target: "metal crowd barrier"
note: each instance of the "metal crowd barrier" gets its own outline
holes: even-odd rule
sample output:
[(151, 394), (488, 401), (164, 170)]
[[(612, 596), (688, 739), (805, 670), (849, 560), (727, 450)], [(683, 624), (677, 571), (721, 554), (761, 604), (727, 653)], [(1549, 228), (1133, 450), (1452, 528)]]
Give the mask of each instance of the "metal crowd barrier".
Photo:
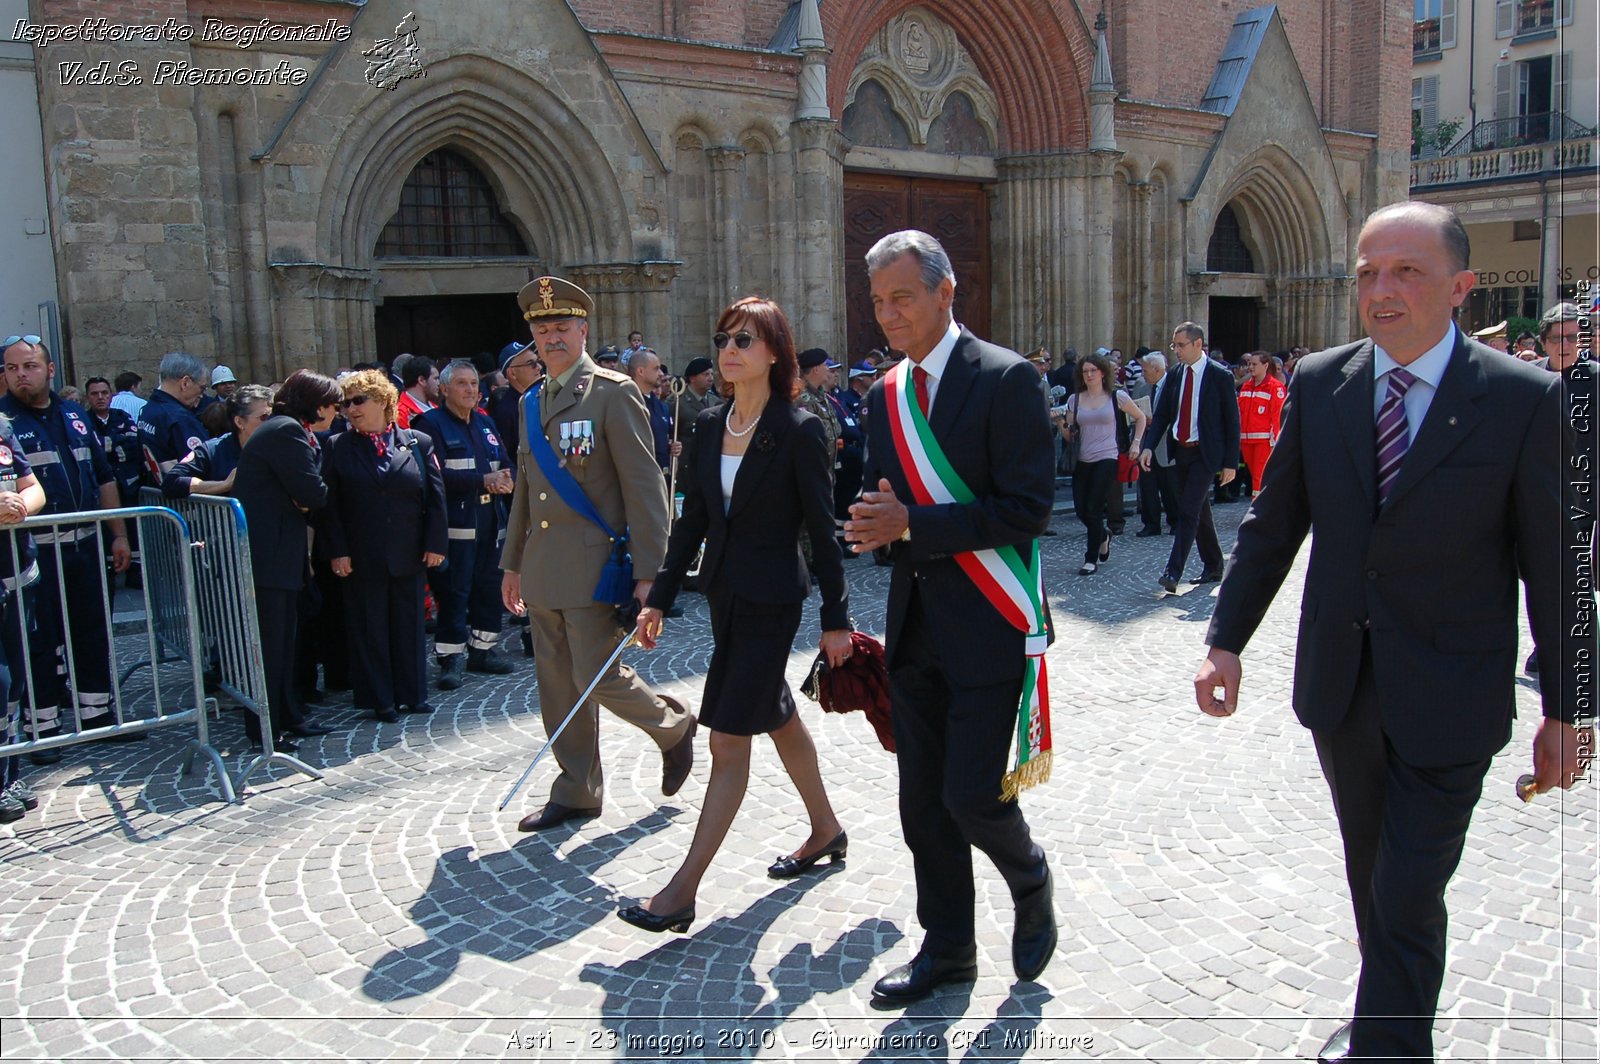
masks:
[[(194, 569), (197, 589), (189, 613), (198, 627), (203, 653), (195, 657), (204, 667), (204, 673), (222, 691), (258, 717), (263, 751), (246, 765), (235, 781), (241, 789), (254, 773), (275, 762), (318, 780), (324, 775), (296, 757), (275, 750), (260, 643), (260, 632), (246, 519), (241, 504), (230, 497), (195, 495), (179, 499), (164, 498), (156, 488), (142, 488), (141, 498), (174, 510), (191, 534), (190, 551), (184, 552), (173, 547), (154, 550), (141, 539), (148, 588), (153, 577), (161, 583), (170, 577), (164, 569), (182, 555), (184, 565)], [(176, 620), (163, 618), (163, 626)]]
[[(144, 583), (145, 622), (138, 640), (148, 648), (148, 657), (121, 669), (109, 594), (98, 594), (93, 612), (87, 613), (80, 596), (78, 613), (73, 611), (66, 579), (46, 580), (26, 572), (12, 604), (11, 622), (19, 625), (20, 660), (8, 662), (12, 679), (12, 704), (27, 703), (14, 739), (0, 746), (0, 756), (17, 756), (164, 728), (192, 726), (196, 732), (187, 745), (184, 773), (192, 772), (195, 754), (202, 754), (215, 770), (224, 801), (236, 801), (236, 790), (220, 755), (209, 740), (200, 655), (192, 652), (200, 643), (190, 529), (177, 513), (154, 506), (35, 517), (0, 529), (32, 532), (41, 561), (53, 561), (55, 574), (65, 573), (64, 547), (91, 545), (92, 569), (103, 575), (108, 551), (107, 524), (115, 518), (138, 523), (147, 564), (158, 558), (160, 575)], [(98, 704), (108, 693), (84, 690), (95, 682), (84, 670), (99, 671), (100, 663), (89, 664), (73, 644), (72, 631), (103, 624), (108, 651), (109, 705)], [(35, 713), (39, 706), (40, 680), (59, 689), (58, 734), (47, 735)], [(38, 629), (41, 610), (59, 609), (63, 638), (57, 647), (34, 646), (44, 636)], [(23, 572), (17, 536), (5, 535), (3, 549), (9, 554), (13, 573)], [(145, 664), (152, 665), (149, 692), (129, 687), (132, 673)], [(39, 654), (54, 662), (55, 678), (37, 676), (33, 659)], [(159, 665), (179, 665), (177, 678)]]

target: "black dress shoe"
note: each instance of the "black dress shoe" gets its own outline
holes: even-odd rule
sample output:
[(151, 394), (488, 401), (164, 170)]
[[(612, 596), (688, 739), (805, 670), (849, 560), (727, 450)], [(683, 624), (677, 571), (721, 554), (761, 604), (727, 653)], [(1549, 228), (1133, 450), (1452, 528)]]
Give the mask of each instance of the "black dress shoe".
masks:
[(397, 712), (391, 708), (385, 707), (373, 710), (373, 716), (376, 721), (386, 723), (394, 723), (399, 722), (400, 718)]
[(1222, 578), (1223, 573), (1221, 569), (1203, 571), (1199, 576), (1188, 581), (1195, 585), (1213, 582), (1219, 582)]
[(1020, 980), (1035, 981), (1048, 964), (1057, 946), (1058, 932), (1053, 907), (1053, 880), (1047, 868), (1044, 884), (1016, 902), (1016, 917), (1012, 947), (1014, 969)]
[(429, 702), (422, 702), (414, 705), (402, 705), (398, 707), (398, 712), (402, 714), (428, 714), (434, 712), (434, 709)]
[(1169, 593), (1177, 593), (1178, 589), (1178, 582), (1176, 578), (1164, 572), (1158, 579), (1158, 582), (1163, 589)]
[(500, 657), (492, 650), (471, 648), (467, 651), (466, 671), (492, 675), (507, 675), (514, 672), (514, 666)]
[(692, 904), (676, 912), (662, 915), (657, 915), (640, 905), (628, 906), (618, 910), (618, 917), (629, 924), (652, 933), (659, 933), (669, 930), (679, 933), (687, 933), (696, 916), (695, 908)]
[(439, 675), (436, 683), (439, 690), (454, 690), (460, 688), (465, 680), (466, 658), (465, 654), (451, 654), (439, 658)]
[(1135, 533), (1135, 538), (1144, 538), (1160, 536), (1161, 532), (1160, 527), (1144, 527)]
[(875, 983), (872, 992), (875, 1001), (893, 1005), (910, 1004), (927, 998), (939, 987), (947, 984), (972, 982), (978, 977), (975, 952), (956, 957), (943, 957), (923, 951), (918, 953), (910, 962), (895, 969)]
[(768, 868), (769, 878), (780, 879), (793, 878), (809, 870), (825, 857), (830, 858), (830, 863), (845, 859), (847, 850), (848, 841), (846, 832), (841, 830), (835, 838), (819, 850), (809, 855), (801, 856), (790, 855), (781, 857)]
[(1347, 1021), (1327, 1040), (1319, 1051), (1316, 1058), (1319, 1064), (1336, 1064), (1351, 1059), (1351, 1039), (1353, 1023)]
[(601, 811), (599, 807), (589, 808), (573, 808), (551, 800), (540, 812), (523, 817), (517, 826), (520, 832), (536, 832), (550, 828), (570, 820), (589, 819), (599, 816)]
[[(698, 725), (696, 718), (690, 714), (688, 727), (679, 742), (663, 753), (663, 771), (662, 794), (670, 797), (678, 792), (691, 773), (694, 760), (694, 738)], [(679, 712), (686, 712), (680, 703), (666, 696), (659, 696)]]
[(309, 738), (332, 734), (334, 729), (330, 727), (302, 723), (284, 729), (286, 735), (303, 738)]
[(29, 754), (29, 761), (36, 766), (44, 766), (59, 763), (63, 758), (62, 748), (55, 747), (35, 751)]
[(279, 737), (274, 744), (274, 751), (277, 753), (285, 753), (290, 754), (298, 752), (299, 746), (292, 741), (287, 734)]

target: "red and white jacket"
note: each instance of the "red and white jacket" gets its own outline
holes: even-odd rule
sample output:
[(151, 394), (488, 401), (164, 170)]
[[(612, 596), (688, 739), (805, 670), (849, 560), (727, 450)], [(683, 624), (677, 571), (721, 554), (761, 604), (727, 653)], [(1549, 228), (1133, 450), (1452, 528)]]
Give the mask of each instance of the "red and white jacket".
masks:
[(1282, 409), (1286, 396), (1286, 387), (1270, 374), (1260, 384), (1247, 377), (1238, 391), (1241, 442), (1264, 441), (1275, 445), (1279, 433)]

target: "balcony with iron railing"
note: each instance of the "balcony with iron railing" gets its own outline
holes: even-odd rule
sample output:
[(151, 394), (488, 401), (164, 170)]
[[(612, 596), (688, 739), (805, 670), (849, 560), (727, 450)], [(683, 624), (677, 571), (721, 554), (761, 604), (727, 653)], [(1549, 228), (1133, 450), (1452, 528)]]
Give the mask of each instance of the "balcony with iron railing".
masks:
[(1526, 179), (1549, 173), (1593, 170), (1600, 161), (1596, 151), (1596, 128), (1583, 126), (1562, 112), (1552, 112), (1479, 122), (1436, 157), (1412, 160), (1411, 187)]

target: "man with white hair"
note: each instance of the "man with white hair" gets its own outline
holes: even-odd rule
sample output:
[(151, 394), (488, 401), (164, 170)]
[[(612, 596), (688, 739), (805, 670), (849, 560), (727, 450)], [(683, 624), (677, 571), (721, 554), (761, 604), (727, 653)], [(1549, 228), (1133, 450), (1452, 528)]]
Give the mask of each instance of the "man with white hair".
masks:
[(164, 474), (190, 451), (199, 448), (209, 436), (196, 414), (210, 376), (203, 362), (194, 356), (183, 352), (172, 352), (163, 357), (159, 366), (159, 385), (138, 415), (138, 425), (140, 438), (153, 484), (159, 485)]
[[(1154, 447), (1151, 468), (1138, 480), (1138, 502), (1142, 525), (1135, 538), (1144, 538), (1162, 535), (1161, 518), (1165, 512), (1169, 535), (1176, 526), (1178, 514), (1177, 492), (1173, 465), (1167, 438), (1163, 437)], [(1149, 393), (1147, 401), (1152, 412), (1160, 398), (1162, 384), (1167, 378), (1166, 358), (1159, 352), (1151, 351), (1139, 357), (1136, 362), (1142, 367), (1143, 382)]]

